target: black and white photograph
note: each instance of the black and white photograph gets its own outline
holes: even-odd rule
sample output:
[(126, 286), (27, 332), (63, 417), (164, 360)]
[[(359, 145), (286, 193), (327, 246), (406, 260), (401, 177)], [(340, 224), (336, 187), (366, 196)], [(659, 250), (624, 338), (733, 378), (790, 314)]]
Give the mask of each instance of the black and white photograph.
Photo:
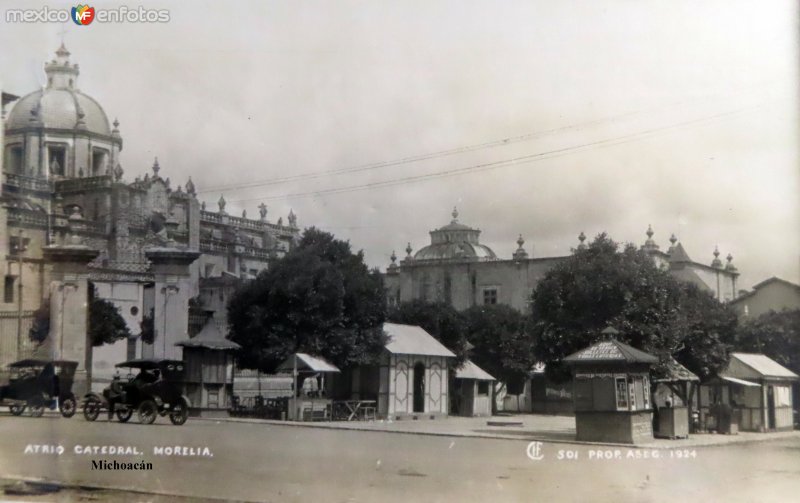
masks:
[(800, 488), (800, 5), (791, 0), (504, 0), (351, 0), (123, 1), (0, 0), (0, 502), (676, 502), (796, 502)]

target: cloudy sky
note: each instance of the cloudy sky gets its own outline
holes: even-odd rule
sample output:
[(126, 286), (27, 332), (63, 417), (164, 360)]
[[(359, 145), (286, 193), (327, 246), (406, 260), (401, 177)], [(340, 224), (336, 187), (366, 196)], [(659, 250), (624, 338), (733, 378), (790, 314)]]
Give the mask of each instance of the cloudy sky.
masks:
[[(147, 0), (143, 7), (170, 10), (168, 24), (8, 24), (0, 19), (0, 77), (5, 91), (23, 95), (45, 83), (42, 63), (51, 58), (63, 35), (73, 61), (81, 64), (80, 88), (100, 101), (111, 119), (118, 117), (124, 141), (123, 164), (128, 180), (148, 172), (155, 155), (175, 187), (191, 176), (211, 209), (224, 192), (230, 213), (256, 215), (259, 202), (267, 203), (272, 221), (294, 209), (301, 226), (316, 225), (350, 241), (375, 266), (385, 267), (393, 250), (401, 257), (408, 241), (416, 251), (430, 240), (427, 231), (449, 222), (453, 206), (458, 206), (461, 222), (483, 229), (482, 240), (500, 256), (509, 258), (521, 233), (528, 251), (537, 257), (568, 254), (581, 230), (591, 236), (606, 230), (615, 240), (642, 243), (649, 223), (663, 249), (674, 232), (693, 259), (709, 264), (716, 244), (724, 256), (732, 252), (744, 289), (772, 275), (800, 282), (800, 170), (798, 162), (798, 17), (794, 1), (683, 0), (645, 1), (337, 1), (171, 2)], [(0, 8), (67, 7), (71, 4), (2, 1)]]

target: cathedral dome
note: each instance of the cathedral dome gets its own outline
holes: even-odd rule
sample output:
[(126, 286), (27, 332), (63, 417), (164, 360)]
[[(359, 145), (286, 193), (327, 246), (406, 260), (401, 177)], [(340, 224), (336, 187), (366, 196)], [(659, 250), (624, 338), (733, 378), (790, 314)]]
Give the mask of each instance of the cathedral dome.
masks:
[(480, 244), (479, 239), (480, 230), (472, 228), (457, 221), (458, 211), (454, 209), (452, 223), (430, 232), (431, 238), (431, 244), (420, 249), (414, 256), (414, 260), (494, 260), (498, 258), (488, 246)]
[(11, 131), (32, 127), (40, 127), (50, 129), (84, 129), (89, 132), (105, 136), (111, 136), (111, 128), (107, 117), (101, 106), (92, 98), (76, 90), (47, 88), (42, 90), (35, 91), (25, 96), (18, 101), (10, 112), (6, 125), (7, 131)]
[(28, 128), (37, 128), (84, 131), (107, 137), (113, 135), (107, 116), (97, 101), (77, 89), (77, 79), (79, 75), (79, 66), (69, 62), (69, 51), (62, 45), (56, 53), (56, 58), (44, 65), (47, 76), (47, 86), (22, 97), (12, 109), (6, 122), (6, 129), (8, 133)]

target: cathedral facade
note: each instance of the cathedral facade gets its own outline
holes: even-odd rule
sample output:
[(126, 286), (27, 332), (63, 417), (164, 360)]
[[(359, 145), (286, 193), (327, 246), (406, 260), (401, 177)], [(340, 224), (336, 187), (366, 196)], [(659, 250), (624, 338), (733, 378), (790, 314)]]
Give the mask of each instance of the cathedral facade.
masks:
[[(517, 249), (506, 258), (501, 257), (479, 240), (481, 231), (459, 222), (458, 211), (454, 209), (451, 222), (430, 232), (430, 243), (414, 253), (412, 246), (408, 244), (405, 258), (398, 263), (394, 253), (384, 276), (389, 305), (417, 299), (434, 302), (444, 302), (461, 311), (476, 305), (495, 304), (506, 304), (524, 313), (529, 310), (532, 295), (538, 283), (551, 268), (568, 257), (532, 257), (524, 248), (525, 242), (521, 234), (517, 240)], [(706, 264), (693, 261), (675, 236), (671, 236), (669, 248), (664, 252), (653, 239), (654, 231), (648, 227), (646, 241), (641, 247), (659, 267), (669, 271), (677, 279), (696, 284), (722, 302), (733, 301), (737, 296), (737, 279), (740, 274), (733, 264), (731, 255), (727, 255), (727, 263), (723, 264), (718, 250), (713, 251), (713, 260)], [(582, 232), (579, 237), (578, 249), (585, 247), (586, 237)]]
[[(0, 195), (0, 278), (3, 282), (3, 296), (0, 300), (0, 362), (2, 366), (40, 350), (52, 357), (80, 360), (79, 372), (111, 373), (114, 363), (133, 357), (181, 358), (181, 349), (174, 344), (189, 337), (190, 326), (204, 323), (209, 315), (224, 330), (226, 299), (235, 284), (258, 273), (291, 248), (299, 236), (296, 218), (290, 211), (286, 223), (267, 220), (267, 206), (260, 205), (257, 219), (228, 215), (223, 196), (213, 211), (200, 202), (192, 178), (177, 186), (167, 177), (156, 159), (147, 175), (126, 181), (120, 155), (124, 146), (117, 119), (111, 122), (101, 105), (78, 88), (79, 66), (70, 61), (70, 54), (62, 44), (53, 60), (44, 65), (47, 86), (20, 97), (3, 91), (0, 137), (2, 188)], [(131, 340), (91, 350), (86, 340), (87, 300), (90, 292), (115, 303), (134, 336)], [(35, 315), (43, 306), (50, 309), (48, 348), (36, 348), (27, 336)], [(138, 337), (144, 320), (153, 324), (154, 343), (143, 343)]]

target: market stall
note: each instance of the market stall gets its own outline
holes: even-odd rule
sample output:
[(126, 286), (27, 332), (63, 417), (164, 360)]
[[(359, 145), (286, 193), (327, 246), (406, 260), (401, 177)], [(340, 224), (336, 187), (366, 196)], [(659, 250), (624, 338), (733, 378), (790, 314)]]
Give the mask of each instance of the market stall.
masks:
[[(291, 372), (293, 379), (293, 386), (294, 392), (288, 402), (287, 419), (297, 421), (332, 420), (333, 404), (327, 393), (328, 386), (331, 375), (340, 373), (339, 369), (323, 358), (303, 353), (295, 353), (278, 366), (277, 372)], [(303, 383), (310, 379), (314, 379), (313, 386), (304, 386)]]
[(209, 318), (199, 333), (193, 338), (175, 343), (183, 348), (183, 360), (186, 366), (186, 371), (184, 377), (185, 392), (190, 400), (193, 412), (210, 413), (226, 413), (232, 404), (233, 388), (233, 370), (234, 362), (233, 351), (239, 348), (238, 344), (225, 338), (212, 318)]
[(659, 361), (655, 357), (612, 338), (619, 333), (611, 327), (602, 332), (607, 339), (569, 356), (563, 361), (572, 368), (577, 439), (582, 441), (634, 443), (653, 439), (649, 376), (650, 366)]
[(692, 414), (690, 405), (695, 394), (699, 379), (696, 375), (672, 358), (665, 365), (661, 376), (653, 380), (656, 385), (654, 396), (654, 405), (656, 412), (655, 429), (654, 436), (662, 438), (685, 438), (689, 436)]

